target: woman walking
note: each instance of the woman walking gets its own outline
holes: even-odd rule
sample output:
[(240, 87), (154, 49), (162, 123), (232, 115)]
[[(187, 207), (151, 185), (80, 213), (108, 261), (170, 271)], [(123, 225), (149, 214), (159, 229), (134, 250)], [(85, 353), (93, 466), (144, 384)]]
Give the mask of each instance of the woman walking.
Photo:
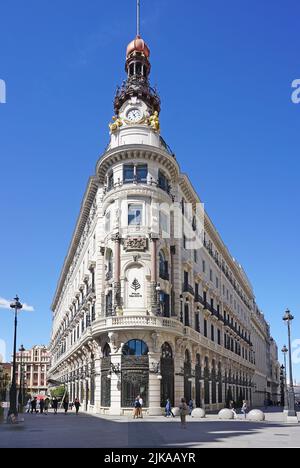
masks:
[(181, 427), (185, 429), (186, 429), (186, 418), (189, 413), (189, 408), (184, 397), (183, 399), (182, 397), (181, 402), (181, 403), (179, 407), (180, 413), (181, 423)]
[(76, 398), (74, 402), (74, 404), (76, 411), (76, 415), (78, 415), (80, 407), (81, 407), (81, 405), (78, 398)]

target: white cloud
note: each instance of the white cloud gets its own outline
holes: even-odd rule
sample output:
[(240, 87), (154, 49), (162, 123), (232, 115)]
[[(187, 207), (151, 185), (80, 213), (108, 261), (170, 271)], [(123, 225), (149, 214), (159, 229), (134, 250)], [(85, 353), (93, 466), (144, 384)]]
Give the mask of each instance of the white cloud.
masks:
[[(7, 300), (1, 297), (0, 298), (0, 309), (10, 309), (10, 305), (12, 301)], [(23, 305), (23, 309), (21, 310), (29, 312), (34, 312), (34, 307), (32, 306), (30, 306), (25, 303), (21, 305)]]

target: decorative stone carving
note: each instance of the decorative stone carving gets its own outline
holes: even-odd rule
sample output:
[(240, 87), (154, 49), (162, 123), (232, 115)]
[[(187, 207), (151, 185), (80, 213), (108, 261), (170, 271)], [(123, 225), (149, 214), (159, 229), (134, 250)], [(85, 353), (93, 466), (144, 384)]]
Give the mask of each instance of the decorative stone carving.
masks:
[(148, 246), (148, 243), (146, 238), (140, 237), (130, 237), (124, 240), (124, 247), (125, 251), (143, 251), (147, 250)]
[(118, 334), (113, 332), (110, 332), (108, 335), (112, 350), (116, 353), (120, 346), (119, 338)]

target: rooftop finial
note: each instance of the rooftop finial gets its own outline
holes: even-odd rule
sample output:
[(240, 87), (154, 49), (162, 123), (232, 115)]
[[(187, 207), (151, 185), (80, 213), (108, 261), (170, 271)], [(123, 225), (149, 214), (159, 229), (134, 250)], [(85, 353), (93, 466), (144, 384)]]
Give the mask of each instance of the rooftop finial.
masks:
[(137, 0), (137, 36), (140, 36), (140, 0)]

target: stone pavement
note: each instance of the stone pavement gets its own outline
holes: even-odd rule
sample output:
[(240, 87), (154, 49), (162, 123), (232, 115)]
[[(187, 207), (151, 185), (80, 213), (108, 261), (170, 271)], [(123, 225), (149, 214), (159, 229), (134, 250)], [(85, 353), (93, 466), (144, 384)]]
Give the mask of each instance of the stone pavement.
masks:
[(232, 448), (251, 448), (260, 447), (277, 448), (300, 447), (300, 424), (283, 424), (280, 420), (281, 414), (273, 412), (270, 419), (268, 414), (266, 423), (253, 423), (241, 420), (229, 421), (218, 421), (215, 415), (209, 415), (206, 420), (196, 421), (188, 418), (187, 429), (182, 429), (178, 418), (174, 419), (169, 419), (162, 417), (147, 417), (142, 420), (134, 420), (124, 417), (104, 417), (81, 414), (77, 417), (73, 412), (66, 415), (60, 413), (56, 416), (50, 412), (48, 416), (42, 415), (24, 415), (25, 423), (23, 427), (12, 427), (4, 424), (0, 425), (0, 448), (109, 448)]

